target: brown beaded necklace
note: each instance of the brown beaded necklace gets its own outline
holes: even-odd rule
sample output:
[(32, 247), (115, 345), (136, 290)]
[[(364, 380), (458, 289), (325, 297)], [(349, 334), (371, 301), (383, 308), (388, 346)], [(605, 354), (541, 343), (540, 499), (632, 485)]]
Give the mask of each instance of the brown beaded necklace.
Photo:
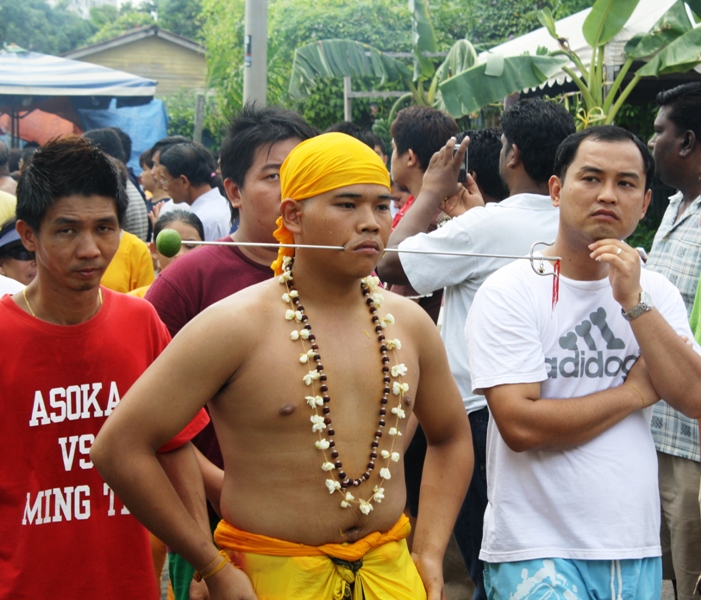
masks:
[[(408, 388), (408, 384), (397, 381), (392, 384), (391, 376), (399, 378), (406, 374), (406, 367), (400, 364), (390, 368), (389, 350), (401, 347), (399, 340), (387, 340), (383, 330), (386, 325), (394, 321), (390, 314), (382, 320), (377, 313), (383, 297), (377, 292), (377, 278), (367, 278), (361, 281), (361, 291), (365, 299), (378, 340), (382, 366), (383, 392), (380, 401), (378, 428), (375, 432), (370, 447), (369, 460), (365, 471), (359, 477), (350, 478), (345, 471), (334, 438), (335, 432), (330, 414), (330, 399), (327, 381), (317, 342), (293, 281), (292, 272), (293, 259), (289, 259), (284, 266), (285, 270), (278, 280), (287, 286), (287, 293), (283, 294), (282, 300), (294, 307), (286, 312), (286, 319), (297, 323), (302, 327), (291, 332), (291, 340), (303, 342), (307, 340), (311, 348), (300, 355), (300, 363), (305, 364), (312, 360), (316, 363), (315, 369), (311, 369), (303, 379), (306, 385), (313, 387), (318, 381), (319, 395), (306, 396), (307, 402), (315, 413), (311, 418), (313, 432), (319, 433), (319, 439), (314, 445), (324, 453), (323, 472), (335, 471), (335, 479), (327, 479), (325, 483), (330, 493), (338, 491), (346, 496), (340, 505), (345, 509), (353, 503), (359, 503), (361, 512), (367, 514), (373, 509), (371, 501), (380, 502), (384, 497), (383, 483), (391, 477), (389, 466), (391, 462), (397, 462), (401, 456), (393, 450), (395, 441), (401, 434), (398, 421), (406, 417), (400, 402)], [(395, 426), (387, 431), (392, 438), (391, 449), (381, 451), (380, 456), (388, 462), (380, 471), (381, 481), (374, 489), (373, 494), (368, 500), (360, 499), (356, 502), (348, 488), (356, 488), (369, 479), (378, 459), (378, 450), (386, 423), (387, 409), (390, 393), (399, 396), (399, 405), (391, 409), (391, 413), (396, 416)], [(320, 437), (324, 430), (329, 439)], [(327, 455), (328, 449), (331, 461)]]

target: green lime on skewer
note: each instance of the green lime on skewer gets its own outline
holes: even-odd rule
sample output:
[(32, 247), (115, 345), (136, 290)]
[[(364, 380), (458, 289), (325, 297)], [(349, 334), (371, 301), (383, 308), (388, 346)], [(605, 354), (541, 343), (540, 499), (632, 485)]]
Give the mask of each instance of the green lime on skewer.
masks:
[(182, 242), (180, 234), (175, 229), (163, 229), (158, 235), (156, 239), (156, 247), (158, 251), (166, 257), (171, 258), (178, 254), (180, 250)]

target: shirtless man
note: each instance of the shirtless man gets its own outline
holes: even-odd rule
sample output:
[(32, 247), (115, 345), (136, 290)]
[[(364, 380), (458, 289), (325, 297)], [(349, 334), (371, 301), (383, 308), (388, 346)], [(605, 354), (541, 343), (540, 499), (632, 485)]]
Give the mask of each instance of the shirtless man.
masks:
[[(124, 399), (95, 442), (91, 456), (104, 477), (141, 521), (195, 566), (205, 578), (212, 598), (260, 599), (353, 597), (369, 600), (443, 598), (442, 558), (473, 467), (469, 425), (436, 328), (420, 306), (386, 291), (383, 304), (374, 278), (369, 279), (391, 231), (389, 179), (385, 166), (369, 147), (343, 134), (331, 133), (307, 140), (293, 150), (281, 168), (282, 205), (277, 240), (306, 244), (345, 246), (346, 251), (298, 249), (289, 273), (246, 289), (214, 305), (188, 324)], [(206, 531), (200, 530), (170, 489), (153, 452), (208, 402), (226, 465), (221, 503), (223, 520), (214, 536), (240, 570), (220, 558)], [(401, 436), (413, 411), (429, 439), (419, 512), (411, 560), (404, 541), (409, 528), (402, 513), (405, 503)], [(272, 265), (281, 273), (281, 259)]]

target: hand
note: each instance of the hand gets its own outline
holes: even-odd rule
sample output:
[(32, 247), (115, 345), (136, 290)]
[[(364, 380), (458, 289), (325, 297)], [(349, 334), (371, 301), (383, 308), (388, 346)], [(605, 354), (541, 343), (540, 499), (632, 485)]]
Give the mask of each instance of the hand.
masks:
[(436, 204), (459, 194), (462, 187), (458, 182), (460, 168), (469, 144), (469, 138), (465, 136), (454, 156), (455, 137), (451, 137), (442, 149), (434, 154), (424, 174), (420, 196), (426, 196), (436, 200)]
[(472, 176), (468, 173), (466, 184), (458, 184), (460, 189), (457, 195), (445, 199), (439, 204), (439, 208), (451, 217), (456, 217), (477, 206), (484, 206), (485, 203), (477, 185)]
[(250, 580), (246, 574), (232, 564), (228, 564), (225, 568), (205, 581), (209, 592), (209, 598), (212, 600), (257, 600), (257, 596), (254, 590)]
[(645, 408), (654, 404), (660, 400), (660, 396), (655, 389), (650, 379), (646, 363), (642, 355), (636, 361), (630, 370), (623, 385), (632, 385), (642, 397), (641, 408)]
[(591, 251), (590, 257), (597, 261), (608, 263), (609, 267), (609, 279), (612, 287), (614, 299), (620, 304), (624, 311), (629, 311), (639, 303), (642, 290), (640, 283), (641, 262), (638, 252), (622, 241), (614, 239), (602, 239), (588, 246)]
[(419, 555), (413, 552), (411, 555), (421, 578), (427, 593), (428, 600), (447, 600), (444, 587), (442, 560), (435, 558), (429, 558), (424, 555)]
[(154, 205), (151, 211), (148, 216), (151, 223), (152, 227), (155, 227), (155, 224), (159, 217), (162, 207), (165, 203), (165, 201), (160, 201)]

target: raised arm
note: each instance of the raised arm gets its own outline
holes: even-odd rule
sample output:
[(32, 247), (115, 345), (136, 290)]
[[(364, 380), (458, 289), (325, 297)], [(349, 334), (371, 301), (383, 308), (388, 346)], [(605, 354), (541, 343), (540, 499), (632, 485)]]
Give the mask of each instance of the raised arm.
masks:
[[(687, 416), (694, 419), (701, 417), (701, 356), (690, 347), (665, 317), (654, 307), (631, 321), (630, 325), (646, 361), (651, 380), (660, 397)], [(622, 241), (606, 239), (598, 241), (590, 246), (592, 258), (609, 264), (609, 277), (613, 290), (614, 297), (624, 311), (629, 311), (640, 302), (643, 289), (640, 282), (641, 265), (637, 252)], [(682, 320), (686, 327), (686, 314), (680, 299), (678, 306), (679, 315), (665, 315), (670, 319)], [(687, 337), (693, 337), (688, 329), (682, 333)]]
[[(244, 343), (236, 343), (231, 328), (221, 328), (221, 317), (231, 319), (225, 308), (219, 305), (207, 311), (187, 325), (128, 392), (103, 427), (92, 448), (91, 458), (103, 477), (139, 521), (199, 570), (216, 560), (217, 551), (208, 528), (202, 528), (187, 509), (174, 489), (156, 455), (156, 450), (183, 428), (200, 408), (206, 404), (228, 381), (242, 360)], [(208, 582), (212, 598), (253, 599), (255, 595), (246, 575), (228, 565)], [(202, 488), (202, 479), (192, 482)]]
[(412, 555), (417, 565), (430, 599), (440, 600), (443, 587), (442, 561), (460, 508), (464, 499), (471, 476), (474, 461), (471, 431), (460, 393), (450, 371), (443, 343), (433, 323), (424, 315), (419, 315), (425, 318), (418, 320), (420, 347), (420, 380), (416, 395), (414, 411), (425, 433), (428, 443), (420, 492), (420, 506), (412, 549)]
[[(453, 155), (455, 139), (451, 138), (441, 150), (434, 154), (424, 175), (421, 191), (410, 208), (406, 213), (390, 236), (388, 247), (396, 248), (404, 240), (417, 234), (426, 232), (442, 202), (447, 198), (455, 199), (450, 202), (451, 210), (455, 209), (455, 204), (475, 205), (484, 204), (472, 176), (468, 176), (467, 189), (457, 182), (460, 166), (469, 145), (469, 137), (463, 140), (457, 152)], [(397, 253), (387, 253), (379, 263), (377, 270), (382, 280), (386, 282), (405, 285), (409, 283)]]

